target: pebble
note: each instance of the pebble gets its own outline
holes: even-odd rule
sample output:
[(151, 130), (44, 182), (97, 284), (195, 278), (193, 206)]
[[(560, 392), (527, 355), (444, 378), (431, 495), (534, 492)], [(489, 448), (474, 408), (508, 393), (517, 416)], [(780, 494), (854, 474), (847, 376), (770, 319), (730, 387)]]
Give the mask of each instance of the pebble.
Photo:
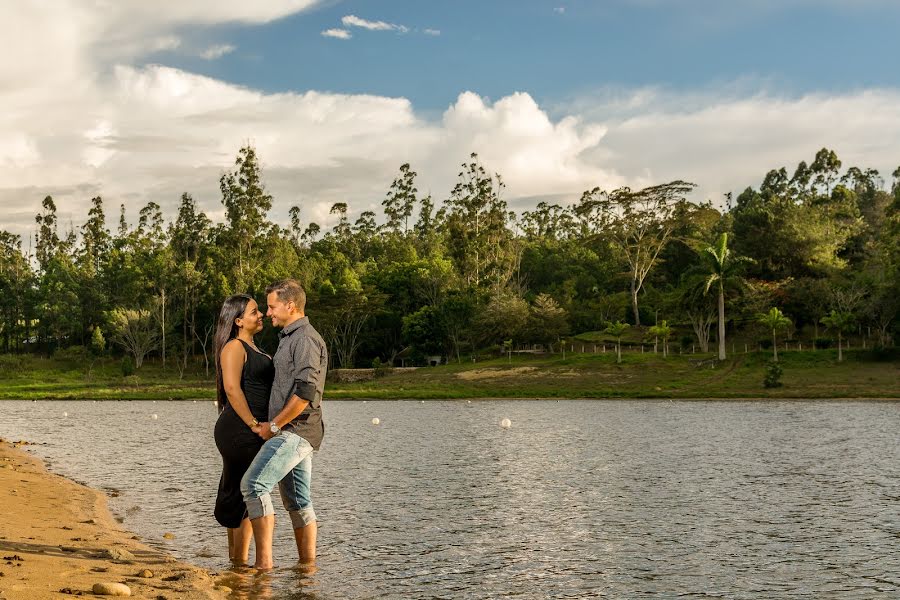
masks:
[(119, 583), (95, 583), (92, 587), (93, 594), (115, 596), (131, 596), (131, 590), (127, 585)]
[(153, 572), (148, 569), (144, 569), (137, 573), (137, 577), (146, 578), (151, 578), (154, 576)]
[(214, 588), (216, 590), (227, 594), (232, 592), (232, 588), (223, 585), (219, 585)]
[(106, 550), (107, 555), (114, 560), (132, 560), (136, 557), (133, 554), (126, 550), (119, 548), (114, 547)]

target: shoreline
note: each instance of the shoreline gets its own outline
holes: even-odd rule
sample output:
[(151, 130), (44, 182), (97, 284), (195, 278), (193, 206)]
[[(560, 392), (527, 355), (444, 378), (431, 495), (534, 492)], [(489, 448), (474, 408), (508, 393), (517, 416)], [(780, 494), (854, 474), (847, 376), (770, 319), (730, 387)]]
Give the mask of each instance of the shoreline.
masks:
[[(360, 395), (352, 397), (325, 397), (328, 402), (376, 401), (397, 402), (451, 402), (470, 401), (474, 402), (499, 401), (644, 401), (656, 402), (661, 401), (686, 402), (740, 402), (744, 401), (765, 402), (813, 402), (817, 401), (830, 402), (900, 402), (900, 395), (894, 396), (879, 395), (867, 396), (762, 396), (756, 395), (736, 396), (595, 396), (560, 397), (556, 396), (464, 396), (448, 398), (404, 397), (385, 398), (381, 397)], [(209, 398), (174, 398), (170, 397), (126, 398), (58, 397), (49, 396), (39, 399), (11, 398), (0, 398), (0, 404), (6, 401), (13, 402), (40, 402), (49, 401), (94, 402), (215, 402)]]
[(127, 585), (133, 597), (173, 600), (225, 600), (230, 590), (216, 582), (211, 574), (202, 568), (178, 560), (166, 553), (142, 543), (136, 535), (120, 526), (109, 511), (106, 497), (103, 493), (48, 471), (44, 462), (22, 449), (28, 442), (11, 442), (0, 438), (0, 511), (4, 516), (0, 523), (0, 599), (12, 598), (31, 600), (56, 599), (67, 596), (95, 596), (92, 590), (96, 583), (114, 583)]

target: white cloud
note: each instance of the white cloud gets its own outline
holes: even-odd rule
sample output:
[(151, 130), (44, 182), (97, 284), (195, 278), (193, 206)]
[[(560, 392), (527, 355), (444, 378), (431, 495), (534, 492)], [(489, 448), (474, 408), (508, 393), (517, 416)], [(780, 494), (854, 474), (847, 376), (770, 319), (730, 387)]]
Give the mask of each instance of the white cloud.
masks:
[(214, 45), (209, 47), (200, 54), (201, 57), (206, 60), (214, 60), (220, 58), (225, 55), (233, 52), (237, 48), (233, 45), (229, 44), (220, 44), (218, 45)]
[(346, 39), (351, 39), (352, 35), (348, 30), (336, 28), (321, 31), (321, 36), (347, 40)]
[(557, 14), (563, 15), (566, 11), (565, 7), (556, 7), (552, 10)]
[(168, 51), (176, 49), (181, 46), (181, 40), (179, 37), (172, 35), (166, 35), (168, 36), (163, 36), (156, 39), (152, 42), (152, 51)]
[(342, 24), (346, 27), (357, 27), (375, 31), (396, 31), (400, 33), (406, 33), (410, 30), (403, 25), (389, 23), (382, 21), (371, 21), (352, 15), (347, 15), (342, 18)]
[(422, 31), (427, 35), (435, 36), (439, 36), (441, 35), (441, 31), (437, 29), (429, 28), (427, 28)]
[[(249, 141), (258, 148), (267, 185), (276, 199), (271, 217), (283, 221), (291, 204), (302, 202), (304, 219), (334, 225), (327, 208), (335, 201), (348, 201), (353, 214), (369, 209), (380, 211), (380, 201), (401, 163), (410, 162), (420, 175), (419, 189), (442, 201), (454, 184), (460, 163), (476, 151), (489, 171), (502, 173), (507, 185), (506, 198), (516, 210), (532, 207), (537, 196), (571, 202), (589, 187), (641, 186), (682, 177), (700, 184), (701, 196), (719, 200), (722, 193), (758, 184), (768, 169), (809, 161), (821, 146), (832, 147), (847, 166), (875, 167), (888, 179), (900, 156), (900, 91), (888, 89), (789, 97), (746, 90), (765, 87), (757, 84), (684, 93), (652, 88), (613, 91), (580, 98), (563, 106), (541, 106), (528, 93), (517, 93), (492, 101), (472, 92), (464, 92), (437, 118), (423, 118), (407, 99), (315, 92), (270, 94), (161, 65), (134, 67), (131, 54), (172, 32), (154, 27), (116, 45), (109, 42), (109, 29), (116, 21), (102, 11), (91, 14), (85, 3), (60, 1), (58, 5), (14, 3), (16, 27), (0, 21), (0, 36), (23, 51), (20, 60), (0, 62), (0, 78), (6, 85), (0, 107), (0, 229), (30, 234), (43, 195), (54, 194), (63, 223), (84, 221), (91, 196), (102, 194), (111, 220), (119, 203), (125, 203), (132, 220), (146, 200), (158, 201), (171, 218), (181, 193), (188, 190), (213, 219), (222, 219), (217, 178), (232, 165), (238, 148)], [(249, 19), (248, 8), (225, 3), (224, 20)], [(39, 28), (47, 34), (38, 38), (27, 33)], [(281, 9), (302, 4), (282, 2)]]

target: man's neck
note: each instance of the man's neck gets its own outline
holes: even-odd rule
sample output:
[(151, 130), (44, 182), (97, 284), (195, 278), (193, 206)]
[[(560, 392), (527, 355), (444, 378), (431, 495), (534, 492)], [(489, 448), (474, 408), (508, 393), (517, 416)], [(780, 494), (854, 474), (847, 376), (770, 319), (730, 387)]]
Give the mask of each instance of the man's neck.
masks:
[(304, 317), (305, 315), (304, 313), (300, 313), (296, 315), (294, 315), (289, 317), (288, 321), (284, 324), (283, 328), (286, 328)]

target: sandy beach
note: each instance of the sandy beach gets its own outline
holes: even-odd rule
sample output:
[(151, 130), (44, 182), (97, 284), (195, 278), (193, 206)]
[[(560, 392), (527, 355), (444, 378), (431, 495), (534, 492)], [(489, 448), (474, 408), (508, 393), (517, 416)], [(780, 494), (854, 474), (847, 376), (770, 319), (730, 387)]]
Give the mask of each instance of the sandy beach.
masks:
[(180, 562), (160, 551), (143, 544), (134, 534), (123, 529), (108, 511), (105, 495), (47, 471), (42, 462), (23, 450), (24, 443), (0, 440), (0, 534), (0, 599), (31, 600), (56, 599), (80, 595), (101, 597), (93, 592), (95, 584), (123, 584), (129, 588), (131, 597), (161, 600), (218, 599), (227, 597), (229, 589), (217, 584), (215, 576), (198, 567)]

